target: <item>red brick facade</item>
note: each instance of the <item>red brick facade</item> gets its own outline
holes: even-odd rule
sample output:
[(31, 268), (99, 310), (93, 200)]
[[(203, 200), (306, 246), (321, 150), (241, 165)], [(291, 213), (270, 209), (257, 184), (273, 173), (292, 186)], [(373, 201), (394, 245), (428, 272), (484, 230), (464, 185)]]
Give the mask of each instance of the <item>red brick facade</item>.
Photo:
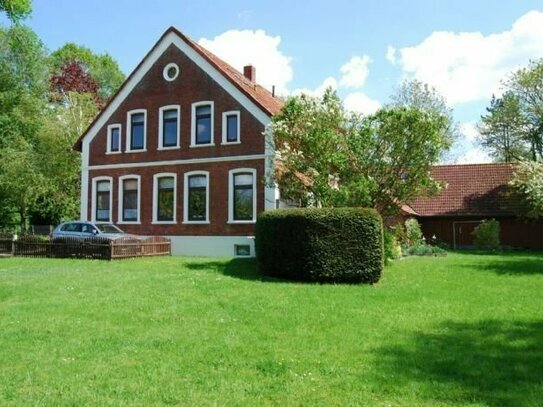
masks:
[[(270, 109), (277, 107), (277, 100), (269, 109), (263, 108), (262, 101), (270, 97), (264, 89), (236, 74), (225, 79), (236, 85), (236, 80), (244, 97), (232, 95), (224, 84), (219, 83), (194, 57), (186, 54), (172, 42), (164, 50), (137, 83), (130, 84), (138, 70), (143, 69), (145, 60), (174, 34), (180, 40), (205, 57), (210, 58), (208, 51), (202, 54), (202, 49), (174, 29), (169, 29), (136, 70), (127, 80), (121, 89), (78, 142), (75, 147), (83, 150), (83, 218), (92, 219), (96, 204), (94, 180), (98, 177), (111, 177), (111, 222), (121, 225), (128, 232), (145, 235), (190, 236), (250, 236), (254, 234), (254, 220), (247, 222), (229, 222), (229, 171), (243, 169), (255, 170), (256, 213), (265, 210), (266, 195), (265, 178), (266, 162), (265, 121), (271, 117)], [(208, 171), (209, 205), (208, 224), (192, 224), (184, 222), (185, 174), (194, 171)], [(175, 222), (171, 224), (153, 224), (154, 198), (154, 176), (160, 173), (176, 173), (176, 195)], [(128, 175), (138, 176), (140, 180), (139, 224), (124, 224), (119, 217), (120, 177)], [(191, 147), (192, 104), (204, 101), (212, 102), (213, 145)], [(160, 107), (179, 104), (180, 147), (164, 150), (159, 149), (159, 131)], [(127, 129), (128, 112), (136, 109), (146, 109), (145, 131), (145, 151), (127, 152)], [(222, 144), (223, 112), (239, 111), (239, 143)], [(120, 125), (121, 133), (120, 153), (107, 154), (108, 125)], [(180, 68), (176, 79), (167, 82), (163, 73), (165, 66), (172, 62)], [(223, 76), (225, 67), (234, 70), (214, 56), (207, 61)], [(252, 86), (255, 91), (254, 101), (250, 98)], [(258, 117), (254, 115), (255, 109), (264, 114)], [(242, 101), (248, 95), (251, 105)]]

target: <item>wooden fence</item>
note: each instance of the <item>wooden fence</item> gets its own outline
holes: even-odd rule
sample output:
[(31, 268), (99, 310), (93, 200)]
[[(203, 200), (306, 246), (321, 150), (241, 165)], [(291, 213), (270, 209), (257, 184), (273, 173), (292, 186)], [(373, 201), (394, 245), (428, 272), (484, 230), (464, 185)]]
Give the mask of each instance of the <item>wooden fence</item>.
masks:
[(108, 260), (124, 258), (154, 256), (171, 255), (171, 241), (167, 238), (154, 236), (147, 238), (123, 237), (114, 240), (98, 237), (93, 237), (82, 240), (75, 238), (59, 238), (51, 240), (40, 236), (26, 236), (18, 239), (0, 239), (0, 253), (9, 254), (16, 256), (47, 258), (79, 258), (102, 259)]
[(12, 253), (12, 247), (13, 235), (9, 234), (0, 233), (0, 255), (8, 255)]

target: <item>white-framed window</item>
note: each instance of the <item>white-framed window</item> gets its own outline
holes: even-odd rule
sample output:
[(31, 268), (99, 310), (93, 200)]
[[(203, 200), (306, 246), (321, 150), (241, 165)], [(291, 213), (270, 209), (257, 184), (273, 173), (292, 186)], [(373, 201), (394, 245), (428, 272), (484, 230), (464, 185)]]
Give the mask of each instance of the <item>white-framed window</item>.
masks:
[(112, 222), (112, 185), (113, 181), (112, 177), (104, 176), (94, 177), (92, 181), (92, 207), (91, 220), (98, 222)]
[(126, 152), (137, 152), (146, 151), (146, 139), (147, 109), (136, 109), (128, 112), (127, 111)]
[(176, 224), (176, 210), (177, 206), (176, 202), (177, 198), (177, 175), (174, 173), (161, 173), (153, 175), (153, 224)]
[(158, 150), (176, 149), (180, 147), (180, 105), (168, 105), (159, 108), (159, 133)]
[(140, 209), (141, 187), (141, 177), (138, 175), (125, 175), (120, 177), (119, 178), (119, 187), (118, 210), (118, 224), (140, 224)]
[(222, 117), (222, 144), (240, 144), (240, 111), (229, 111), (227, 112), (223, 112)]
[(228, 223), (256, 223), (257, 192), (256, 185), (256, 169), (244, 168), (229, 170), (228, 208)]
[(193, 224), (209, 224), (209, 172), (205, 171), (192, 171), (184, 174), (184, 211), (183, 222)]
[(196, 102), (192, 104), (191, 123), (191, 147), (195, 147), (214, 146), (214, 101), (202, 101), (200, 102)]
[(107, 142), (106, 153), (109, 154), (121, 153), (121, 124), (117, 123), (118, 124), (114, 124), (108, 125), (107, 130)]

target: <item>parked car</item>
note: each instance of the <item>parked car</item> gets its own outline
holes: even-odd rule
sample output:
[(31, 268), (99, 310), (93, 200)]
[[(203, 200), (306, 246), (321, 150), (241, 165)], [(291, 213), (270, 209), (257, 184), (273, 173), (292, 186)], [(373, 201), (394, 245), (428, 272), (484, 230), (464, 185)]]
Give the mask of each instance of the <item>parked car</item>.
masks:
[(132, 235), (128, 235), (116, 226), (109, 223), (99, 223), (87, 221), (69, 221), (71, 222), (66, 222), (59, 225), (54, 229), (50, 236), (51, 240), (54, 240), (60, 238), (74, 238), (78, 240), (84, 240), (93, 237), (98, 237), (113, 240), (123, 237), (135, 237)]
[(85, 221), (70, 221), (58, 225), (50, 235), (51, 247), (51, 254), (56, 257), (88, 257), (95, 258), (130, 257), (139, 254), (142, 249), (142, 243), (139, 236), (127, 234), (116, 226), (110, 223), (101, 223)]

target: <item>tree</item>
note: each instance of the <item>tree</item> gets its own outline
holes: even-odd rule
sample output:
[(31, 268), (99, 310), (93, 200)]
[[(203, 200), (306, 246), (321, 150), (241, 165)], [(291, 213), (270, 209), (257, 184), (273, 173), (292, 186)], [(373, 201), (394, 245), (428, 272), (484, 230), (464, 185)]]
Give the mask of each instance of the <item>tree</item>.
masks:
[(58, 72), (51, 77), (51, 90), (56, 97), (57, 94), (59, 98), (63, 98), (67, 96), (69, 92), (84, 93), (89, 93), (98, 98), (98, 94), (97, 94), (99, 86), (98, 82), (92, 78), (79, 61), (75, 60), (64, 62)]
[(288, 99), (280, 113), (273, 118), (272, 125), (276, 150), (280, 159), (275, 179), (279, 186), (283, 198), (297, 201), (303, 206), (314, 204), (333, 207), (342, 206), (371, 206), (383, 213), (396, 212), (402, 204), (422, 195), (430, 194), (440, 187), (429, 176), (430, 166), (438, 161), (441, 154), (450, 147), (450, 141), (446, 134), (447, 119), (442, 115), (413, 108), (392, 106), (384, 108), (370, 116), (347, 115), (337, 95), (329, 89), (322, 98), (313, 98), (304, 95)]
[(98, 83), (98, 96), (102, 102), (106, 102), (117, 90), (121, 85), (124, 80), (124, 75), (120, 69), (117, 62), (108, 54), (95, 54), (89, 48), (72, 43), (68, 43), (63, 46), (51, 54), (51, 60), (53, 75), (58, 74), (66, 64), (72, 63), (76, 61), (81, 65), (84, 73), (89, 75), (92, 79)]
[(32, 214), (48, 223), (57, 223), (63, 220), (76, 218), (79, 212), (80, 194), (80, 155), (71, 148), (78, 138), (88, 126), (98, 112), (92, 93), (85, 93), (67, 92), (65, 96), (65, 103), (51, 106), (44, 120), (43, 126), (39, 134), (39, 138), (36, 149), (39, 159), (39, 169), (42, 173), (47, 175), (47, 185), (39, 199), (39, 205), (35, 207)]
[(457, 123), (454, 122), (453, 111), (448, 105), (444, 97), (433, 87), (416, 79), (403, 81), (391, 97), (392, 106), (396, 106), (410, 108), (420, 110), (439, 117), (444, 121), (442, 138), (449, 140), (447, 142), (452, 145), (457, 138), (459, 132)]
[(493, 95), (489, 107), (485, 108), (489, 114), (481, 116), (481, 120), (478, 125), (479, 139), (481, 146), (489, 151), (496, 161), (512, 162), (521, 160), (529, 156), (529, 145), (525, 138), (526, 129), (528, 124), (523, 114), (519, 98), (511, 91), (506, 91), (501, 98), (497, 98)]
[(27, 227), (27, 218), (30, 209), (44, 190), (45, 180), (41, 173), (37, 167), (39, 160), (35, 157), (35, 153), (30, 145), (26, 145), (17, 149), (7, 148), (0, 150), (0, 180), (1, 194), (4, 199), (3, 204), (12, 210), (16, 211), (19, 216), (19, 220), (21, 231), (25, 231)]
[(505, 82), (505, 87), (513, 93), (519, 100), (521, 109), (526, 120), (526, 124), (523, 130), (525, 140), (529, 143), (531, 159), (535, 161), (538, 160), (543, 160), (543, 57), (542, 59), (530, 61), (527, 67), (522, 68), (513, 73), (509, 79)]
[[(14, 25), (8, 28), (0, 28), (0, 212), (8, 214), (18, 213), (22, 228), (26, 227), (26, 218), (30, 208), (34, 204), (44, 182), (36, 166), (38, 161), (34, 150), (46, 105), (47, 83), (48, 71), (45, 48), (34, 32), (26, 26)], [(1, 216), (0, 223), (9, 222), (12, 216)]]
[(514, 193), (522, 199), (524, 206), (521, 210), (521, 214), (531, 218), (539, 218), (543, 217), (543, 166), (541, 163), (530, 161), (523, 161), (516, 168), (513, 178), (510, 183)]
[(7, 16), (12, 22), (17, 23), (21, 20), (25, 19), (31, 14), (32, 10), (32, 4), (31, 0), (0, 0), (0, 11), (6, 12)]

